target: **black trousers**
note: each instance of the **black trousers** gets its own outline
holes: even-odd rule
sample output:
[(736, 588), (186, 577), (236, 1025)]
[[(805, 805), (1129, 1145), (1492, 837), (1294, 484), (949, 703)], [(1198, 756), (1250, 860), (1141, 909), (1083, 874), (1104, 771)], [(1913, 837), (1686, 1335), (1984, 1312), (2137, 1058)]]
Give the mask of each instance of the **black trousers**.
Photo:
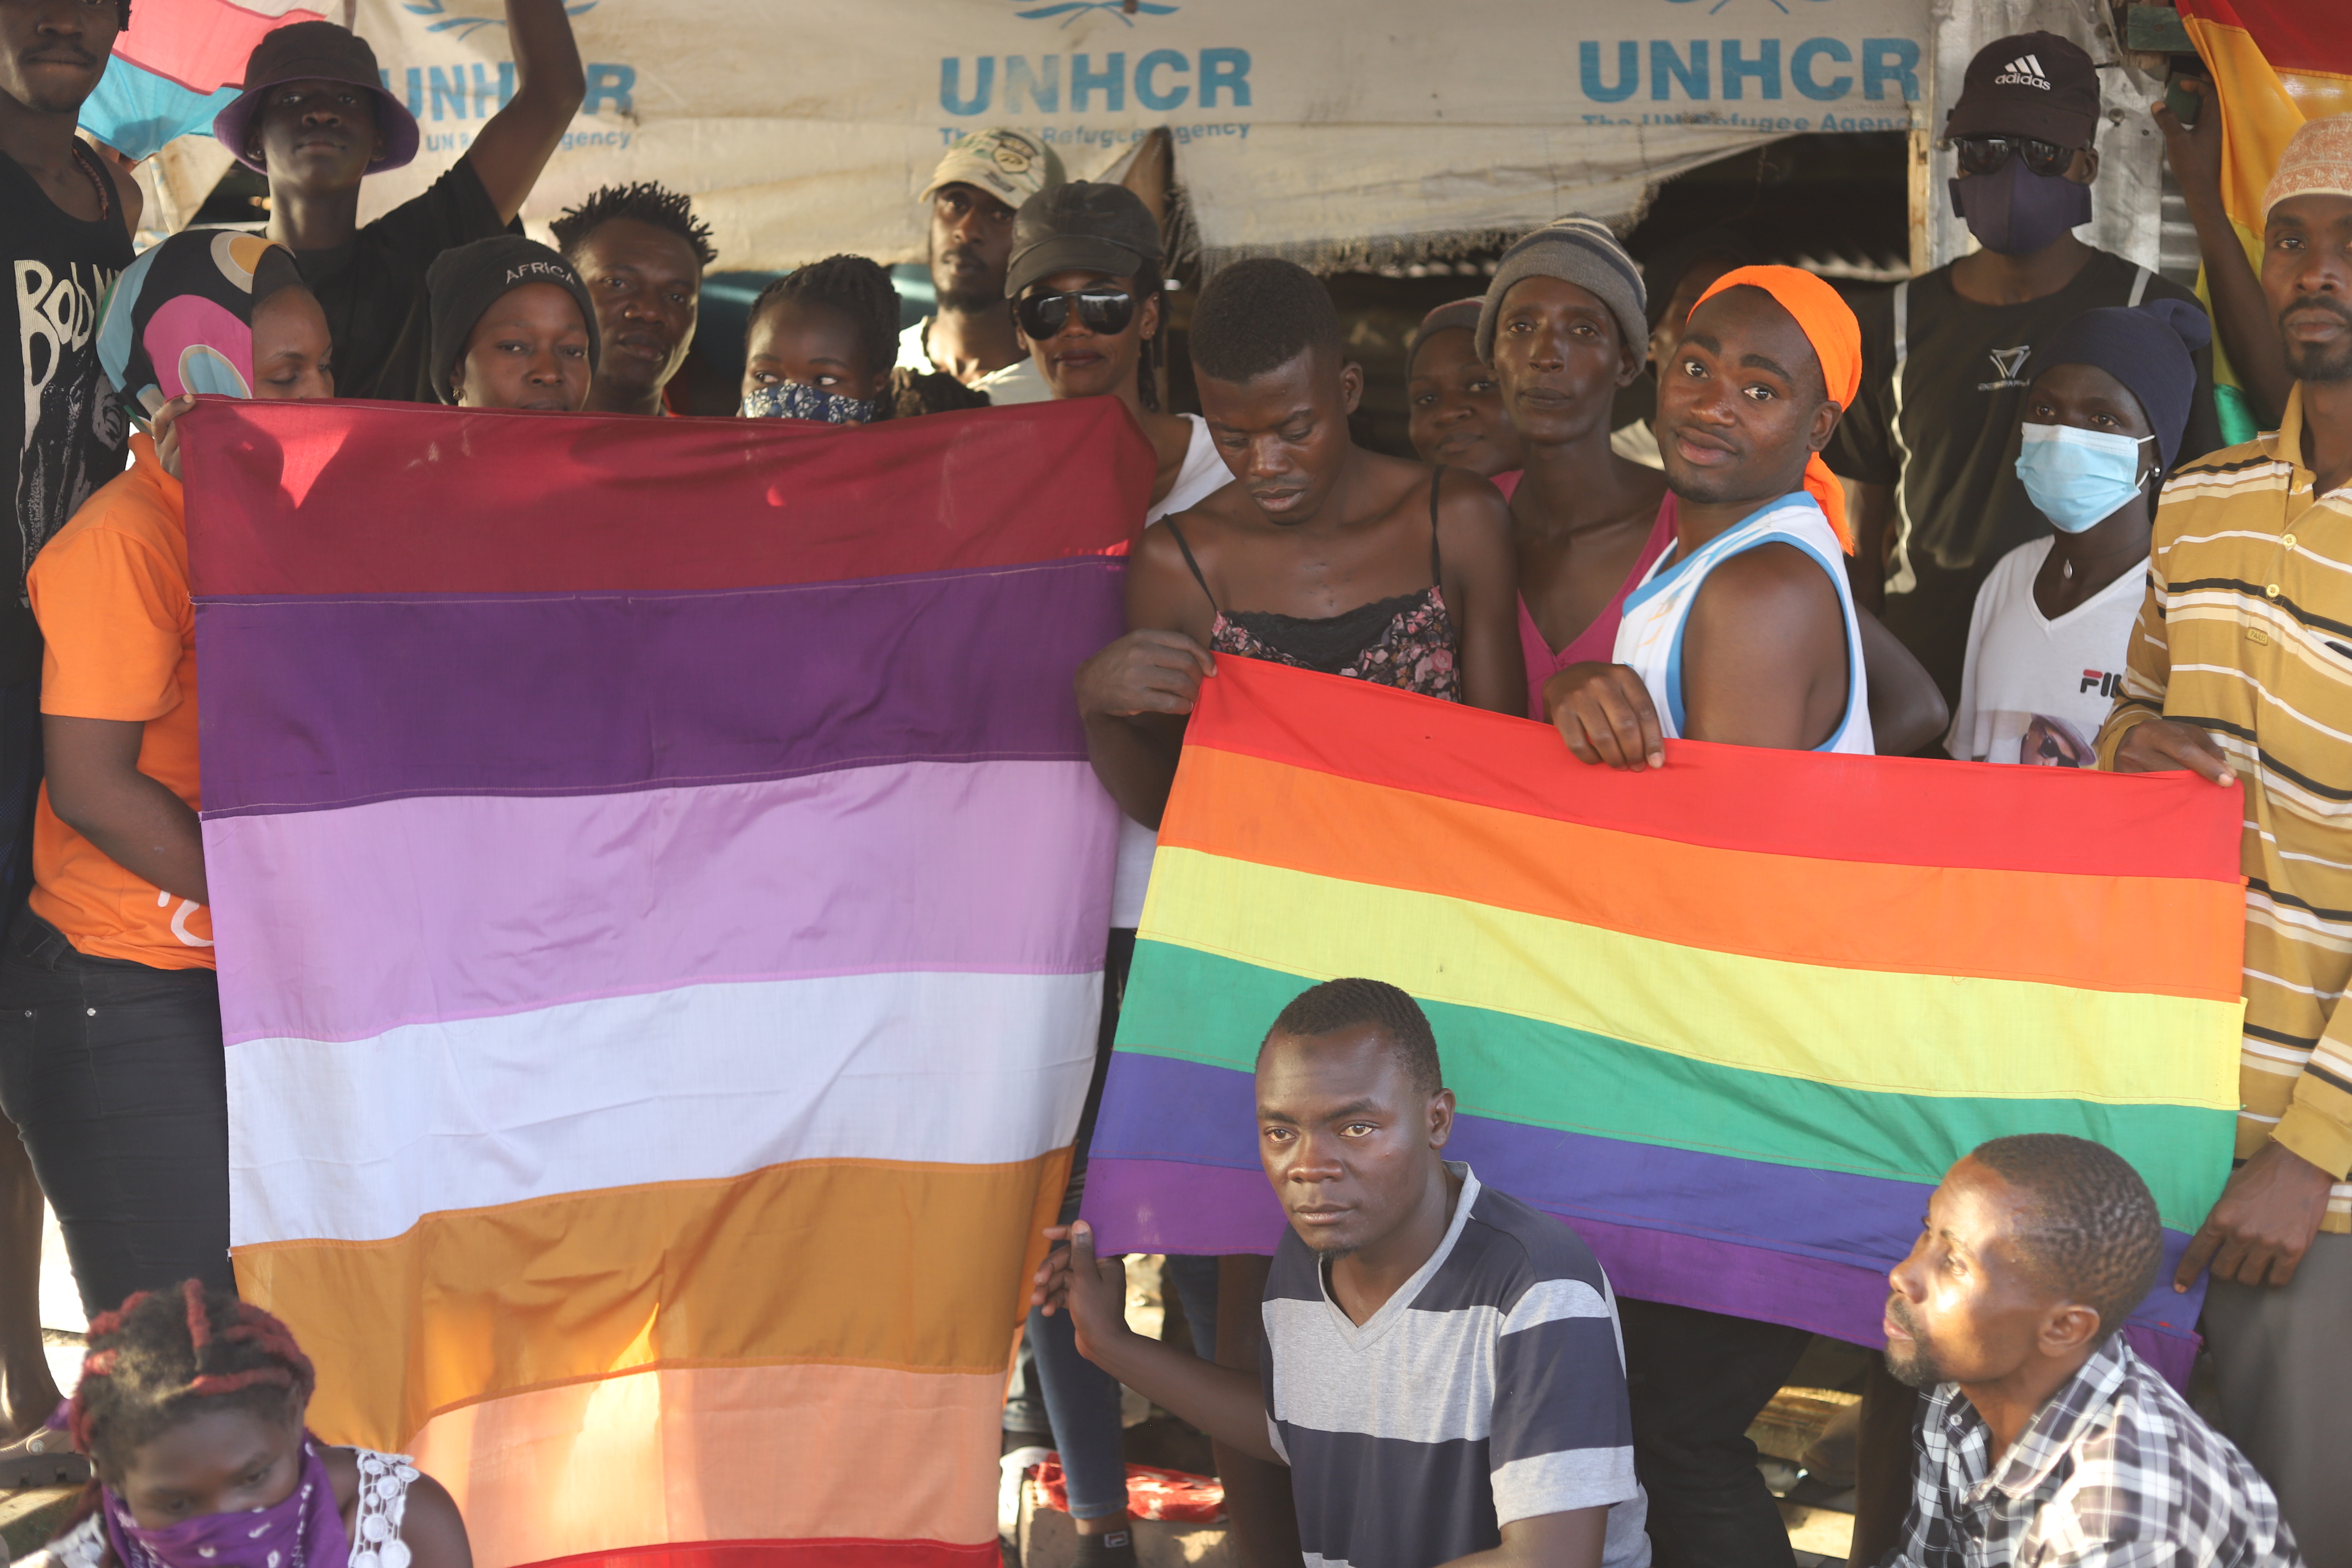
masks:
[(133, 1291), (171, 1288), (193, 1277), (213, 1289), (230, 1289), (228, 1151), (224, 1048), (215, 976), (210, 969), (168, 970), (79, 953), (57, 930), (27, 911), (19, 914), (0, 953), (0, 1108), (15, 1124), (58, 1221), (85, 1310), (92, 1315), (114, 1309)]
[(1744, 1434), (1795, 1366), (1811, 1339), (1805, 1331), (1671, 1305), (1620, 1299), (1637, 1473), (1646, 1493), (1654, 1568), (1793, 1568), (1793, 1558), (1778, 1506), (1757, 1467), (1757, 1450)]

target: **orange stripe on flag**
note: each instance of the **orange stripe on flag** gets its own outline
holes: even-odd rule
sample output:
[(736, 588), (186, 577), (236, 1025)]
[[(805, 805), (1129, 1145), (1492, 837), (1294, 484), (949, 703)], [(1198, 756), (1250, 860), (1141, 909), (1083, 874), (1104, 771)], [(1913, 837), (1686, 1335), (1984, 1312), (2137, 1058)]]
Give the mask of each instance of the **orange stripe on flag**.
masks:
[(1240, 752), (1194, 746), (1185, 753), (1188, 788), (1174, 795), (1160, 843), (1345, 880), (1459, 899), (1687, 947), (1853, 970), (1991, 978), (2236, 1002), (2242, 988), (2234, 956), (2243, 917), (2242, 890), (2231, 884), (2191, 879), (2075, 875), (1814, 858), (1698, 845), (1602, 828), (1377, 784)]
[(467, 1520), (476, 1568), (493, 1568), (655, 1545), (727, 1541), (887, 1540), (969, 1543), (992, 1541), (996, 1439), (1004, 1384), (1003, 1373), (935, 1374), (840, 1366), (799, 1365), (658, 1370), (501, 1397), (438, 1415), (415, 1439), (419, 1466), (449, 1487)]
[(427, 1216), (400, 1237), (378, 1242), (302, 1241), (239, 1247), (235, 1256), (241, 1294), (288, 1320), (320, 1369), (311, 1425), (330, 1440), (396, 1449), (430, 1419), (479, 1400), (662, 1367), (817, 1363), (1002, 1377), (1036, 1258), (1066, 1183), (1066, 1149), (1028, 1162), (982, 1166), (856, 1161), (782, 1164), (737, 1178), (606, 1189)]

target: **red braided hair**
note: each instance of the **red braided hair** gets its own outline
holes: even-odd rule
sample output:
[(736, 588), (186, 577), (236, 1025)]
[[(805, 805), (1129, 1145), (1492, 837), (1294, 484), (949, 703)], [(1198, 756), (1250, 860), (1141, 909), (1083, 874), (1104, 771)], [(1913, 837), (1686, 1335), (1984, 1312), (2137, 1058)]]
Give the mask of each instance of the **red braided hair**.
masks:
[(315, 1385), (314, 1368), (281, 1320), (226, 1292), (207, 1293), (199, 1280), (188, 1279), (174, 1293), (140, 1292), (89, 1323), (81, 1378), (68, 1406), (68, 1427), (73, 1446), (109, 1473), (120, 1474), (128, 1454), (194, 1411), (193, 1400), (224, 1398), (276, 1409), (306, 1403)]

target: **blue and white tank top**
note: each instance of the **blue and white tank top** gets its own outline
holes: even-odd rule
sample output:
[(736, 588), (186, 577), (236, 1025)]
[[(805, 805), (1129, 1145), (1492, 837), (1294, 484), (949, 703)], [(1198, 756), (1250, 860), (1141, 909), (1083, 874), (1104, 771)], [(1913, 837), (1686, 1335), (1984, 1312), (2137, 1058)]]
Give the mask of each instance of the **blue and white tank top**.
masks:
[(1792, 544), (1815, 560), (1834, 586), (1844, 622), (1848, 658), (1848, 694), (1845, 710), (1833, 734), (1816, 751), (1869, 755), (1874, 751), (1859, 626), (1843, 560), (1843, 552), (1817, 501), (1801, 490), (1769, 503), (1685, 557), (1671, 552), (1654, 565), (1640, 585), (1627, 597), (1615, 645), (1615, 661), (1633, 668), (1643, 679), (1657, 709), (1664, 736), (1681, 739), (1685, 718), (1682, 658), (1687, 616), (1707, 575), (1724, 562), (1766, 543)]

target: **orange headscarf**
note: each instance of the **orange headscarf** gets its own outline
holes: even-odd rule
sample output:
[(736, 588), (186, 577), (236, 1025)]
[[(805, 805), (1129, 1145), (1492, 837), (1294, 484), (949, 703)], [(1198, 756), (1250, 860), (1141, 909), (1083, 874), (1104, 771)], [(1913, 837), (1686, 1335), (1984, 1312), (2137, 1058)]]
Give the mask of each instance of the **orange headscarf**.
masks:
[[(1828, 396), (1846, 408), (1852, 405), (1861, 378), (1862, 356), (1858, 322), (1850, 308), (1829, 284), (1811, 274), (1787, 266), (1745, 266), (1727, 272), (1700, 296), (1700, 302), (1735, 286), (1754, 286), (1771, 295), (1795, 320), (1808, 338), (1820, 363)], [(1820, 505), (1837, 538), (1850, 555), (1855, 549), (1853, 535), (1847, 518), (1843, 486), (1816, 452), (1807, 462), (1801, 484)]]

